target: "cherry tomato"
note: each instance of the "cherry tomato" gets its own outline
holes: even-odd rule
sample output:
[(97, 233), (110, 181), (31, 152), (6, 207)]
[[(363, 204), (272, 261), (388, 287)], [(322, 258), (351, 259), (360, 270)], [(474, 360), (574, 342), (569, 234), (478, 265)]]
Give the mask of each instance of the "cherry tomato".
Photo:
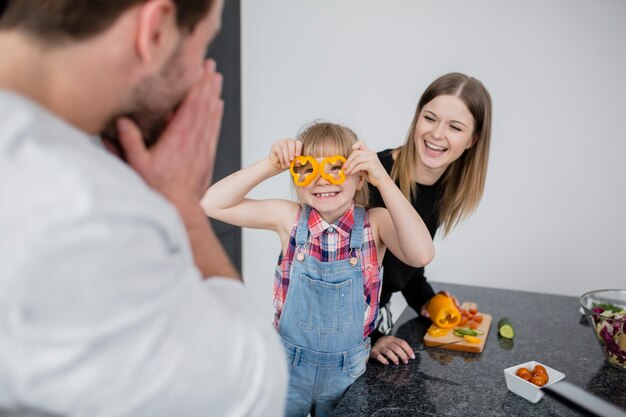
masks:
[(526, 368), (522, 367), (517, 370), (516, 375), (521, 378), (529, 382), (532, 377), (531, 372)]
[(534, 374), (531, 379), (530, 382), (540, 387), (544, 386), (547, 382), (547, 376), (544, 377), (544, 374), (540, 373), (538, 374)]

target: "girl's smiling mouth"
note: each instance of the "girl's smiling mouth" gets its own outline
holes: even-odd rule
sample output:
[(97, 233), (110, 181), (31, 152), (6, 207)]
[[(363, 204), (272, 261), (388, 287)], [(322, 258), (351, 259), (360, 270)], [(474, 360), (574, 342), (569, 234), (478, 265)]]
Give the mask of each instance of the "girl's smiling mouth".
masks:
[(335, 192), (328, 192), (316, 193), (312, 193), (315, 197), (320, 198), (330, 198), (335, 197), (339, 192), (337, 191), (333, 191)]

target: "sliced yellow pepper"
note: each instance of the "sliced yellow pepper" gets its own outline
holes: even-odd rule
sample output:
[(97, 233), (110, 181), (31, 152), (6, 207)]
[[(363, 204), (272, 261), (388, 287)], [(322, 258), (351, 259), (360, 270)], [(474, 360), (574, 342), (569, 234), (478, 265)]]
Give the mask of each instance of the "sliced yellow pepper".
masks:
[(476, 344), (481, 342), (481, 340), (480, 338), (468, 335), (464, 335), (463, 337), (465, 341)]
[[(333, 165), (339, 162), (345, 165), (346, 160), (343, 156), (339, 155), (325, 158), (319, 163), (311, 156), (298, 156), (290, 163), (290, 172), (293, 178), (295, 185), (303, 187), (307, 186), (313, 182), (317, 178), (318, 174), (329, 182), (336, 185), (342, 184), (345, 180), (345, 174), (343, 168), (335, 173), (337, 174), (327, 173), (324, 170), (326, 165), (329, 164)], [(305, 166), (308, 162), (311, 166), (313, 170), (309, 173), (299, 173), (295, 171), (296, 166)]]
[[(317, 177), (319, 169), (319, 165), (316, 159), (311, 156), (298, 156), (291, 162), (290, 167), (290, 172), (293, 178), (295, 185), (303, 187), (307, 186)], [(312, 168), (312, 172), (301, 174), (294, 171), (297, 162), (299, 166), (303, 166), (307, 164), (307, 162), (311, 164)]]
[(345, 164), (346, 160), (347, 159), (340, 155), (336, 155), (334, 156), (325, 158), (320, 165), (320, 175), (329, 182), (336, 185), (342, 184), (345, 180), (345, 174), (343, 169), (337, 171), (338, 177), (337, 179), (332, 173), (326, 173), (325, 168), (326, 164), (334, 165), (338, 162)]
[(447, 335), (451, 330), (450, 328), (443, 328), (433, 325), (428, 329), (428, 334), (433, 337), (442, 337)]
[(427, 309), (430, 318), (435, 325), (442, 328), (453, 328), (461, 321), (461, 315), (454, 302), (451, 298), (443, 294), (438, 294), (431, 298), (428, 304)]

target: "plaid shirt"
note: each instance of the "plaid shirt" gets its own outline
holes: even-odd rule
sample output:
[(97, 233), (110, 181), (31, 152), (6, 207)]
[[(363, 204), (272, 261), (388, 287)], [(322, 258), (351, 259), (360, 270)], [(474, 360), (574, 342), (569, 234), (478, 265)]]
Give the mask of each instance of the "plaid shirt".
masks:
[[(309, 240), (306, 246), (306, 255), (311, 256), (322, 262), (336, 261), (349, 259), (350, 232), (354, 224), (354, 203), (349, 210), (338, 220), (332, 225), (328, 224), (315, 209), (311, 208), (308, 223), (309, 233)], [(364, 239), (361, 251), (361, 262), (363, 277), (365, 309), (364, 320), (364, 339), (374, 330), (378, 312), (381, 278), (375, 243), (369, 222), (368, 210), (365, 210), (364, 223)], [(289, 275), (296, 248), (295, 234), (300, 213), (298, 213), (291, 234), (288, 247), (285, 255), (280, 257), (275, 271), (274, 290), (274, 324), (277, 329), (280, 317), (287, 294), (290, 279)]]

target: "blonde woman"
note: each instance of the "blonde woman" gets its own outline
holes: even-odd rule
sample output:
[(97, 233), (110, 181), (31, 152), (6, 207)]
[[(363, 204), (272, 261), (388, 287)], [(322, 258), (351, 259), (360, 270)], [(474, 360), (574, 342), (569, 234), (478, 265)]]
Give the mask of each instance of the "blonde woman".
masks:
[[(479, 80), (460, 73), (449, 73), (438, 78), (425, 90), (420, 99), (404, 146), (378, 152), (379, 160), (428, 227), (432, 238), (440, 227), (446, 236), (462, 220), (474, 212), (482, 198), (486, 176), (490, 143), (492, 105), (489, 93)], [(383, 260), (384, 274), (380, 303), (382, 315), (388, 319), (380, 321), (389, 323), (388, 304), (392, 294), (401, 290), (409, 306), (426, 316), (424, 307), (435, 293), (423, 274), (425, 269), (409, 266), (388, 251)], [(381, 322), (371, 336), (373, 345), (370, 357), (384, 364), (406, 362), (415, 357), (412, 349), (406, 341), (392, 336), (385, 336)], [(385, 204), (376, 188), (370, 187), (370, 206), (384, 208)]]

